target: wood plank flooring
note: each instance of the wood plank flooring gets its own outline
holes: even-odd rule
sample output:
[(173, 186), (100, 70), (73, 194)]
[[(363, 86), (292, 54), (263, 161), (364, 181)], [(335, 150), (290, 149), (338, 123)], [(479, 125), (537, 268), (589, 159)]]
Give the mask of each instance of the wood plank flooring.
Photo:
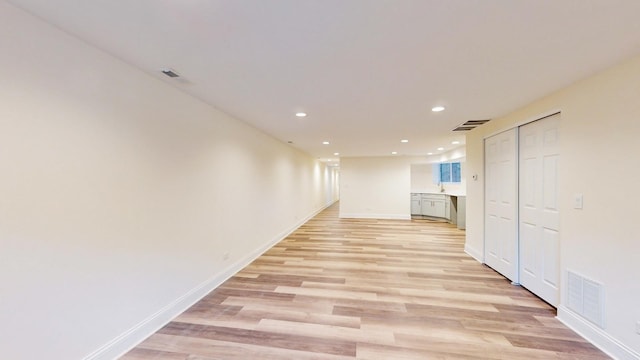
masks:
[(318, 215), (122, 358), (128, 360), (152, 359), (175, 360), (251, 359), (391, 359), (395, 360), (424, 359), (609, 359), (604, 354), (557, 321), (554, 309), (522, 288), (513, 286), (503, 277), (463, 253), (464, 232), (446, 223), (423, 220), (379, 220), (341, 219), (337, 218), (338, 206), (334, 205)]

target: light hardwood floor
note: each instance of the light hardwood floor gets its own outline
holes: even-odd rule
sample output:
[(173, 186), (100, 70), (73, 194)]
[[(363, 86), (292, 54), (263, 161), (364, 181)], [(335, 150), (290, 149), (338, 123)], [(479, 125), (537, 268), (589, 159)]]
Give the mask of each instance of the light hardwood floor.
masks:
[(123, 357), (127, 360), (152, 359), (181, 360), (244, 359), (493, 359), (608, 359), (608, 357), (556, 320), (554, 309), (522, 288), (511, 285), (509, 281), (463, 253), (464, 232), (448, 224), (426, 220), (374, 220), (338, 219), (335, 204), (311, 220), (188, 310)]

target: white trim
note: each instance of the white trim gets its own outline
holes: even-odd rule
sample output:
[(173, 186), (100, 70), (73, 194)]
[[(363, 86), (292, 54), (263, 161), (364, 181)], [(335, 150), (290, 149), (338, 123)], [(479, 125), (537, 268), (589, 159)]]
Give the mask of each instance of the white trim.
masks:
[(411, 214), (382, 214), (360, 213), (340, 213), (339, 217), (342, 218), (370, 219), (379, 219), (400, 220), (411, 220)]
[(83, 360), (107, 360), (119, 358), (150, 336), (204, 297), (253, 261), (289, 235), (310, 219), (337, 201), (335, 200), (315, 211), (288, 229), (282, 232), (270, 240), (264, 245), (237, 261), (186, 293), (148, 317), (83, 358)]
[(116, 359), (122, 356), (137, 345), (168, 323), (174, 318), (190, 307), (241, 269), (242, 267), (235, 269), (239, 265), (239, 261), (232, 265), (215, 276), (199, 285), (185, 294), (162, 308), (150, 316), (118, 336), (83, 358), (83, 360), (89, 360)]
[(484, 263), (484, 256), (483, 252), (478, 251), (478, 250), (471, 247), (465, 242), (464, 251), (467, 254), (476, 260), (481, 263)]
[(599, 328), (581, 317), (563, 305), (559, 305), (557, 319), (590, 342), (608, 355), (617, 360), (640, 360), (640, 354), (614, 338), (601, 328)]
[(557, 114), (561, 114), (563, 112), (559, 109), (551, 110), (544, 112), (537, 114), (539, 115), (532, 116), (518, 122), (511, 124), (507, 127), (489, 134), (484, 135), (483, 140), (493, 136), (510, 130), (514, 128), (518, 128), (522, 126)]

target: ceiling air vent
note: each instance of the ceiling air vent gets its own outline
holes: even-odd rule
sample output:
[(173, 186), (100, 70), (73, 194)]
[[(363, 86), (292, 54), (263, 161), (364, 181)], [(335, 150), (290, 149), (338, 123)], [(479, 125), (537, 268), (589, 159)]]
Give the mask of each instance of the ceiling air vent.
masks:
[(167, 76), (173, 78), (177, 78), (181, 76), (175, 72), (171, 69), (164, 69), (160, 71)]
[(490, 119), (485, 119), (487, 120), (469, 120), (453, 129), (453, 131), (468, 131), (473, 129), (477, 127), (490, 121)]

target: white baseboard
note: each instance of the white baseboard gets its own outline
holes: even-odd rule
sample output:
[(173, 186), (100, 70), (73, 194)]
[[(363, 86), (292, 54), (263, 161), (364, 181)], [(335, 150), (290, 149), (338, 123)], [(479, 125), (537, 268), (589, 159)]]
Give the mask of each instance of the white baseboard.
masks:
[(83, 360), (109, 360), (119, 358), (150, 336), (204, 297), (279, 242), (285, 238), (313, 217), (334, 203), (334, 201), (309, 214), (305, 218), (279, 234), (262, 246), (246, 256), (240, 259), (180, 297), (162, 308), (130, 329), (110, 341), (83, 358)]
[(369, 219), (379, 219), (400, 220), (411, 220), (411, 214), (382, 214), (360, 213), (340, 213), (339, 218), (346, 218)]
[[(599, 328), (562, 305), (558, 306), (557, 319), (608, 355), (617, 360), (640, 360), (640, 354), (609, 335), (603, 329)], [(483, 264), (483, 254), (474, 249), (465, 245), (464, 252)]]
[(636, 352), (612, 337), (602, 329), (597, 327), (573, 312), (561, 304), (558, 308), (557, 319), (583, 337), (608, 355), (617, 360), (640, 360), (640, 353)]
[(229, 267), (172, 302), (168, 304), (150, 316), (85, 357), (82, 360), (105, 360), (116, 359), (120, 357), (167, 324), (174, 318), (183, 312), (205, 296), (233, 275), (243, 267), (236, 269), (236, 263)]
[(472, 257), (481, 263), (484, 263), (484, 258), (483, 253), (465, 244), (464, 251), (464, 252)]

